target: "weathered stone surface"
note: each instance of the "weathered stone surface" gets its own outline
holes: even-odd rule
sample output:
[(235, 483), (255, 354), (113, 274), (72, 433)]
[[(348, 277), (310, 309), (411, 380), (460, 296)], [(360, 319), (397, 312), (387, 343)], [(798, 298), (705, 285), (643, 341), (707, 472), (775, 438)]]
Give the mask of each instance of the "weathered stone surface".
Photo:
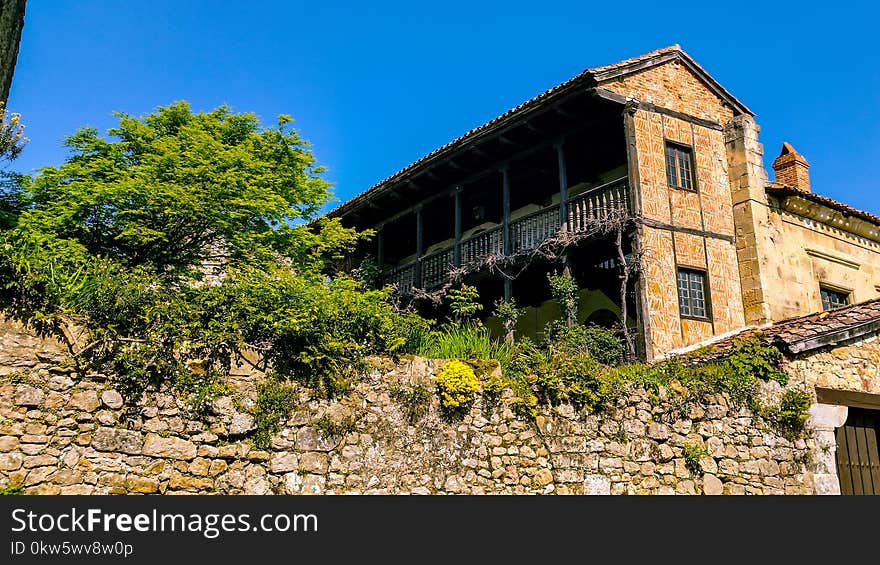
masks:
[(109, 408), (114, 409), (118, 409), (122, 407), (123, 403), (123, 398), (117, 391), (113, 390), (104, 390), (101, 395), (101, 400), (103, 404)]
[(72, 394), (68, 403), (69, 408), (77, 409), (88, 412), (94, 411), (96, 409), (101, 406), (101, 402), (96, 391), (92, 390), (87, 390), (89, 391), (77, 392)]
[(719, 495), (723, 494), (723, 484), (715, 475), (709, 474), (705, 474), (703, 478), (703, 492), (707, 495)]
[(0, 454), (0, 471), (14, 471), (22, 467), (24, 457), (19, 453), (12, 452), (14, 453), (4, 453)]
[(610, 480), (606, 477), (602, 475), (590, 475), (585, 477), (583, 485), (583, 493), (586, 495), (607, 495), (611, 493)]
[(16, 386), (13, 398), (14, 404), (18, 406), (31, 406), (36, 407), (42, 404), (46, 394), (40, 389), (33, 386), (21, 384)]
[(196, 445), (189, 441), (174, 437), (164, 438), (154, 433), (148, 433), (145, 439), (143, 449), (143, 454), (158, 457), (165, 457), (174, 459), (189, 460), (196, 457), (197, 451)]
[(299, 456), (294, 453), (278, 453), (270, 459), (270, 471), (273, 473), (285, 473), (299, 469)]
[(98, 451), (119, 452), (133, 454), (140, 454), (143, 446), (143, 437), (141, 433), (135, 431), (115, 428), (101, 427), (96, 430), (92, 438), (91, 446)]

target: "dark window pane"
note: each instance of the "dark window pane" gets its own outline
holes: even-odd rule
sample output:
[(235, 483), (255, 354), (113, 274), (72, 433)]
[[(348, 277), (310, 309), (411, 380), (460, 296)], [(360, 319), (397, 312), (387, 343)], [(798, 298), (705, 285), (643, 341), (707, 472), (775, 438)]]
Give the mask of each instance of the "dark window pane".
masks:
[(666, 145), (666, 167), (667, 181), (670, 186), (678, 186), (677, 170), (676, 163), (675, 148), (669, 145)]
[(824, 310), (829, 310), (842, 307), (849, 303), (849, 294), (847, 293), (836, 291), (825, 288), (820, 288), (820, 292), (822, 304)]
[(680, 186), (689, 190), (693, 188), (692, 184), (691, 163), (691, 152), (680, 149), (678, 151), (678, 156), (680, 172)]
[(680, 314), (683, 316), (689, 316), (701, 318), (708, 318), (708, 313), (705, 272), (688, 269), (678, 269), (677, 278), (679, 297)]
[(667, 181), (669, 185), (690, 190), (694, 190), (694, 176), (693, 153), (691, 148), (676, 145), (668, 142), (665, 147)]

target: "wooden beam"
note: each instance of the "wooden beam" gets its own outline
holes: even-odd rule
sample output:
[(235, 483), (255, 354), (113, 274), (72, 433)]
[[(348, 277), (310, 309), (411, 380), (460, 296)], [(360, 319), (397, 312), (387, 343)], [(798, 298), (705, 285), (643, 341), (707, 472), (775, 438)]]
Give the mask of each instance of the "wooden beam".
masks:
[(378, 228), (376, 237), (377, 241), (377, 263), (380, 273), (384, 266), (385, 249), (384, 248), (384, 232), (383, 228)]
[(500, 170), (502, 177), (502, 225), (503, 247), (503, 252), (505, 256), (512, 254), (509, 224), (510, 225), (511, 206), (510, 201), (510, 183), (509, 164), (504, 164)]
[(421, 287), (421, 264), (420, 260), (423, 253), (423, 220), (422, 207), (418, 206), (416, 209), (416, 249), (415, 272), (415, 287)]
[(559, 182), (560, 200), (559, 209), (560, 213), (561, 229), (567, 231), (567, 210), (568, 190), (567, 167), (564, 148), (564, 140), (559, 140), (555, 145), (557, 157), (558, 177)]
[(664, 108), (651, 103), (634, 100), (629, 100), (623, 96), (608, 90), (597, 87), (590, 90), (596, 97), (624, 105), (629, 104), (633, 104), (640, 109), (647, 111), (670, 116), (700, 126), (719, 131), (723, 130), (722, 125), (717, 122), (701, 118), (680, 112)]
[(558, 105), (554, 107), (555, 114), (556, 113), (565, 118), (571, 119), (575, 117), (575, 116), (570, 113), (563, 110), (560, 105)]
[(460, 245), (462, 229), (461, 195), (462, 191), (462, 186), (457, 186), (454, 191), (454, 234), (453, 257), (453, 263), (455, 267), (460, 267), (461, 263), (461, 252)]
[[(414, 212), (415, 208), (420, 205), (426, 205), (440, 198), (451, 195), (456, 186), (465, 185), (497, 172), (506, 162), (512, 162), (537, 152), (547, 149), (557, 143), (559, 139), (549, 139), (488, 164), (479, 171), (456, 181), (455, 185), (442, 189), (427, 197), (417, 204), (404, 209), (383, 221), (385, 224), (390, 223)], [(575, 134), (586, 130), (601, 120), (593, 120), (588, 122), (583, 122), (577, 127), (569, 130), (569, 134)], [(348, 213), (349, 217), (355, 216), (356, 212)]]
[(530, 132), (540, 135), (543, 135), (544, 131), (539, 128), (535, 127), (531, 122), (527, 121), (522, 125)]
[(471, 146), (470, 151), (480, 157), (485, 158), (489, 158), (489, 155), (484, 151), (477, 146), (476, 145), (472, 147)]

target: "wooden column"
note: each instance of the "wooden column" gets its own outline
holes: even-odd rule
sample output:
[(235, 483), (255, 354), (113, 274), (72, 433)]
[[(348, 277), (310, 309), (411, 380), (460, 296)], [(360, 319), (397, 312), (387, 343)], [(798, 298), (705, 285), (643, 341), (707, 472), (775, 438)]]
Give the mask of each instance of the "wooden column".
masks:
[(453, 263), (456, 268), (461, 267), (461, 251), (460, 246), (462, 227), (461, 196), (462, 187), (460, 186), (455, 188), (454, 195), (454, 235), (453, 258)]
[(567, 210), (568, 190), (567, 169), (564, 148), (564, 140), (559, 140), (555, 145), (557, 156), (559, 182), (560, 200), (559, 208), (560, 212), (561, 230), (567, 230)]
[(511, 242), (509, 226), (510, 226), (510, 192), (509, 167), (506, 163), (500, 170), (502, 177), (502, 227), (503, 249), (504, 256), (511, 254)]
[(421, 259), (423, 252), (423, 221), (422, 206), (418, 206), (415, 210), (416, 218), (416, 243), (415, 276), (415, 286), (419, 288), (421, 287)]
[[(503, 248), (503, 253), (506, 257), (512, 254), (512, 246), (510, 230), (510, 217), (511, 213), (510, 204), (510, 184), (509, 165), (505, 164), (501, 169), (502, 177), (502, 226)], [(509, 278), (505, 277), (504, 282), (504, 299), (509, 301), (512, 296), (512, 282)]]
[(384, 244), (384, 226), (379, 226), (377, 229), (377, 265), (380, 271), (384, 268), (385, 251)]

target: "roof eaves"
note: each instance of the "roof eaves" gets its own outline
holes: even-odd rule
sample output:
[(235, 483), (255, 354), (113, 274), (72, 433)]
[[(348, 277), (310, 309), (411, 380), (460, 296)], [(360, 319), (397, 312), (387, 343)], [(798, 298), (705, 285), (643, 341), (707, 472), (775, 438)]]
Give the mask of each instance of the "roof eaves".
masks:
[(589, 68), (572, 78), (541, 93), (480, 126), (472, 129), (455, 139), (436, 149), (328, 212), (327, 216), (339, 216), (354, 210), (382, 192), (393, 183), (401, 181), (427, 167), (440, 158), (477, 140), (482, 136), (498, 128), (505, 126), (511, 120), (540, 107), (548, 101), (580, 84), (590, 84), (594, 86), (600, 82), (611, 80), (677, 59), (703, 80), (720, 98), (726, 101), (738, 111), (753, 116), (753, 112), (724, 88), (677, 44), (674, 44), (639, 56), (608, 65)]
[(792, 186), (783, 184), (778, 182), (769, 184), (764, 188), (771, 193), (778, 193), (797, 196), (829, 207), (848, 215), (854, 216), (880, 226), (880, 217), (868, 212), (855, 208), (836, 200), (808, 191)]

